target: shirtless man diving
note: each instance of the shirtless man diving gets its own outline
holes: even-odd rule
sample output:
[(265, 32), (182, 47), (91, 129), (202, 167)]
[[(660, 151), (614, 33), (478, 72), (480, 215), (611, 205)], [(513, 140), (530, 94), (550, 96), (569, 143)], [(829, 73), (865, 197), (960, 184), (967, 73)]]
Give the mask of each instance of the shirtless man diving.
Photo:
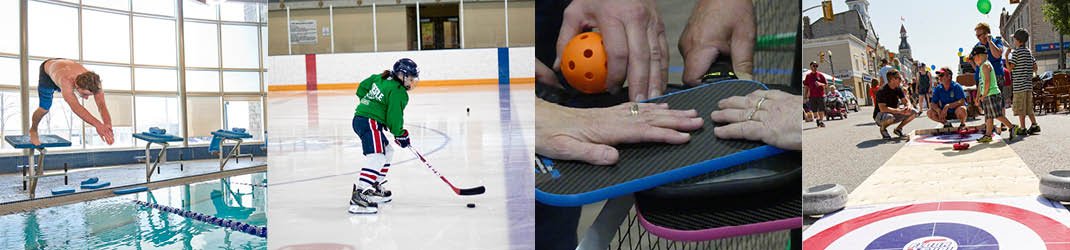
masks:
[[(111, 145), (114, 141), (110, 115), (106, 106), (101, 86), (99, 75), (88, 70), (80, 64), (74, 61), (66, 59), (50, 59), (43, 62), (40, 67), (40, 73), (38, 86), (39, 106), (34, 112), (32, 118), (32, 123), (29, 133), (31, 142), (35, 145), (41, 145), (38, 135), (38, 125), (43, 117), (48, 113), (52, 103), (54, 92), (61, 92), (63, 98), (75, 114), (88, 124), (95, 127), (98, 134), (107, 144)], [(81, 105), (78, 98), (87, 99), (92, 95), (101, 116), (101, 121), (91, 115), (87, 109)]]

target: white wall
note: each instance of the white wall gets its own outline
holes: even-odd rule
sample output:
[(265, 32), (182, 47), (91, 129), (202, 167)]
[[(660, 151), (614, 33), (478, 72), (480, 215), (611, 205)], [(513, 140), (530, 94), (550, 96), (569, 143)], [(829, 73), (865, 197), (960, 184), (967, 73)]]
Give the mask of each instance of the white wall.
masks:
[(268, 85), (286, 85), (305, 84), (306, 79), (305, 62), (305, 55), (281, 55), (279, 56), (269, 56), (266, 67), (264, 68), (269, 68), (267, 80)]
[[(498, 67), (497, 48), (483, 48), (481, 49), (462, 49), (419, 51), (404, 51), (369, 53), (344, 53), (316, 55), (316, 68), (317, 82), (321, 84), (344, 83), (358, 83), (372, 74), (377, 74), (392, 67), (394, 62), (402, 58), (410, 58), (416, 62), (420, 71), (420, 80), (453, 80), (476, 79), (498, 79)], [(305, 55), (300, 55), (269, 56), (269, 85), (305, 85)], [(534, 78), (534, 47), (509, 48), (510, 78)]]

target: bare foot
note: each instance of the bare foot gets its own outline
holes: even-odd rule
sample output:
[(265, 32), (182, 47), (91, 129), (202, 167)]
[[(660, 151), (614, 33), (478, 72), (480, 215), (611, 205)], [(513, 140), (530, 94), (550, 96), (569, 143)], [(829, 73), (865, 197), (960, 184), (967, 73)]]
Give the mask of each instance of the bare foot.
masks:
[(36, 146), (40, 146), (41, 145), (40, 141), (38, 137), (38, 134), (36, 130), (31, 130), (29, 131), (30, 141), (31, 143)]

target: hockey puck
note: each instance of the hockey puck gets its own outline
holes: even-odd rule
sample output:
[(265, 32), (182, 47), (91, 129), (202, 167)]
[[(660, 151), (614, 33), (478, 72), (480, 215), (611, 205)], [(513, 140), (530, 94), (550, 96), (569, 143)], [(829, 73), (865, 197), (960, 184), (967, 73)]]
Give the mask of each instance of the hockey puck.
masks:
[(467, 206), (469, 208), (474, 208), (475, 206), (475, 204), (473, 203), (468, 203)]

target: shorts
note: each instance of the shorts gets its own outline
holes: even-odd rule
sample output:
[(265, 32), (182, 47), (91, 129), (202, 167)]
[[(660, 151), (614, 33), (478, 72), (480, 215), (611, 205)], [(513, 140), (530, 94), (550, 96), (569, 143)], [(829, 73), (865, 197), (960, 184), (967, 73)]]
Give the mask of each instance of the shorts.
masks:
[(1004, 112), (1002, 95), (998, 94), (995, 94), (984, 97), (982, 101), (982, 107), (984, 114), (985, 119), (992, 119), (1004, 116)]
[(391, 150), (389, 142), (383, 132), (385, 130), (383, 124), (380, 123), (373, 119), (360, 116), (354, 116), (352, 123), (353, 130), (361, 140), (363, 153), (365, 155), (380, 153), (386, 153), (386, 151)]
[(808, 99), (809, 101), (809, 106), (811, 111), (814, 112), (824, 112), (825, 110), (825, 98), (823, 97), (812, 97)]
[(884, 112), (879, 112), (874, 118), (875, 122), (879, 124), (890, 119), (894, 119), (893, 123), (896, 123), (901, 122), (905, 120), (912, 115), (914, 115), (918, 113), (914, 112), (909, 115), (900, 114), (896, 114)]
[(946, 113), (944, 115), (944, 119), (948, 121), (954, 120), (958, 120), (958, 118), (955, 114), (956, 109), (948, 109)]
[(44, 66), (47, 62), (58, 59), (54, 58), (42, 62), (39, 68), (39, 80), (38, 87), (39, 107), (45, 110), (49, 110), (52, 104), (53, 96), (54, 92), (58, 92), (62, 90), (58, 86), (45, 71)]
[(1034, 111), (1033, 98), (1032, 91), (1020, 91), (1013, 93), (1013, 101), (1012, 110), (1016, 116), (1029, 115), (1034, 115)]
[(1008, 86), (1002, 85), (1004, 83), (999, 83), (1001, 84), (1001, 94), (1005, 102), (1009, 102), (1013, 101), (1013, 86)]

